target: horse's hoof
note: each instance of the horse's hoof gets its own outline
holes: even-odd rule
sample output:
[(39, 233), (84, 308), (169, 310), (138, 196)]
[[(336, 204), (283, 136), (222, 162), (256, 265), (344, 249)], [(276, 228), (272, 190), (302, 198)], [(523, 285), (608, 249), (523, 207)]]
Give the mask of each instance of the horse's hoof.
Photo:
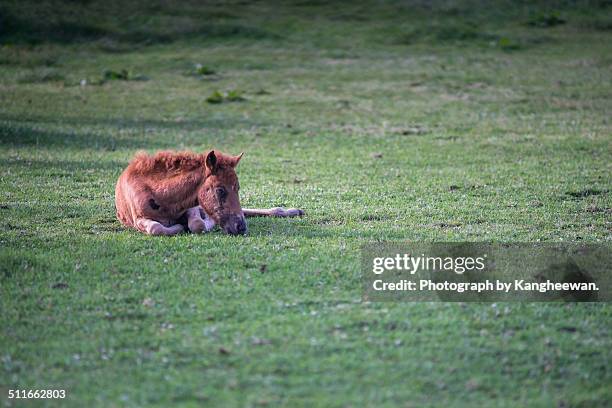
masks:
[(196, 234), (202, 233), (202, 232), (206, 231), (205, 221), (198, 219), (197, 219), (188, 223), (189, 230), (193, 233)]
[(295, 208), (290, 208), (292, 209), (288, 209), (285, 211), (288, 217), (302, 216), (306, 213), (303, 210)]

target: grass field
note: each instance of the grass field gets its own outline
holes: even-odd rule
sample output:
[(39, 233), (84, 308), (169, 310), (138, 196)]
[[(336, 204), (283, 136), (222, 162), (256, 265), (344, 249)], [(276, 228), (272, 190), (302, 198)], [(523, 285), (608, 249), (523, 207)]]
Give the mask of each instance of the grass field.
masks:
[[(369, 241), (563, 241), (608, 242), (612, 240), (612, 7), (609, 2), (499, 2), (493, 6), (467, 0), (460, 2), (247, 2), (110, 2), (2, 1), (0, 11), (0, 401), (10, 407), (25, 403), (7, 399), (8, 389), (66, 389), (65, 401), (28, 401), (24, 405), (110, 406), (395, 406), (604, 407), (612, 401), (612, 307), (608, 304), (362, 303), (359, 247)], [(117, 177), (137, 150), (185, 149), (203, 151), (212, 147), (233, 154), (246, 152), (238, 170), (244, 207), (292, 206), (307, 211), (301, 219), (250, 219), (248, 236), (232, 237), (219, 233), (156, 238), (123, 229), (115, 217), (113, 193)], [(215, 91), (243, 97), (244, 101), (210, 100)]]

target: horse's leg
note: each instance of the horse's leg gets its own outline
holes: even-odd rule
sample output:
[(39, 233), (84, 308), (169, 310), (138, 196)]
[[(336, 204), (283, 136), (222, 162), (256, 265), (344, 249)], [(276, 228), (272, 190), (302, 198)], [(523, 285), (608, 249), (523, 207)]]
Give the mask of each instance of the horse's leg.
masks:
[(299, 209), (293, 208), (286, 209), (281, 207), (275, 207), (268, 209), (247, 209), (243, 208), (242, 210), (245, 217), (263, 216), (282, 217), (291, 217), (300, 216), (304, 215), (304, 211)]
[(183, 225), (178, 224), (167, 227), (156, 221), (150, 219), (144, 218), (138, 218), (135, 224), (137, 229), (147, 234), (154, 235), (175, 235), (184, 231)]
[(191, 208), (187, 210), (188, 228), (193, 233), (198, 233), (207, 232), (211, 230), (215, 225), (215, 223), (204, 211), (200, 211), (200, 207), (196, 206)]

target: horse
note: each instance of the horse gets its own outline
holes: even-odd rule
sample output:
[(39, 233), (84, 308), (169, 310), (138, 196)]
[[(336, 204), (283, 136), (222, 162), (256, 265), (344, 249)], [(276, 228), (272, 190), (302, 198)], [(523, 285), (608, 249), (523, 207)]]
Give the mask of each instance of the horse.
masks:
[(247, 233), (246, 217), (257, 216), (292, 217), (304, 215), (304, 211), (294, 208), (246, 209), (241, 207), (239, 196), (240, 185), (235, 170), (243, 155), (234, 156), (225, 154), (216, 150), (211, 150), (204, 153), (164, 151), (151, 155), (141, 152), (137, 153), (133, 159), (119, 177), (115, 189), (116, 216), (123, 225), (151, 235), (175, 235), (188, 230), (194, 234), (212, 230), (217, 224), (226, 233), (232, 235), (243, 235)]

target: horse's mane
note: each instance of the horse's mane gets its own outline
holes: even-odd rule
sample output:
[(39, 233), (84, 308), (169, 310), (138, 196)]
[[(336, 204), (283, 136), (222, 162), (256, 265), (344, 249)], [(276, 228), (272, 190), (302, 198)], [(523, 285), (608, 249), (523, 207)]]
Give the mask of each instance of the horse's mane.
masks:
[(150, 156), (145, 152), (138, 152), (130, 163), (129, 166), (135, 173), (145, 174), (155, 172), (159, 172), (163, 173), (170, 172), (191, 171), (204, 166), (206, 155), (185, 151), (181, 152), (167, 151), (162, 151)]
[[(188, 151), (177, 152), (175, 151), (160, 151), (153, 155), (150, 155), (143, 151), (139, 151), (129, 165), (132, 172), (141, 174), (160, 173), (177, 173), (183, 171), (190, 171), (205, 167), (205, 163), (208, 151), (201, 154)], [(234, 158), (215, 150), (218, 166), (223, 167), (231, 167)]]

